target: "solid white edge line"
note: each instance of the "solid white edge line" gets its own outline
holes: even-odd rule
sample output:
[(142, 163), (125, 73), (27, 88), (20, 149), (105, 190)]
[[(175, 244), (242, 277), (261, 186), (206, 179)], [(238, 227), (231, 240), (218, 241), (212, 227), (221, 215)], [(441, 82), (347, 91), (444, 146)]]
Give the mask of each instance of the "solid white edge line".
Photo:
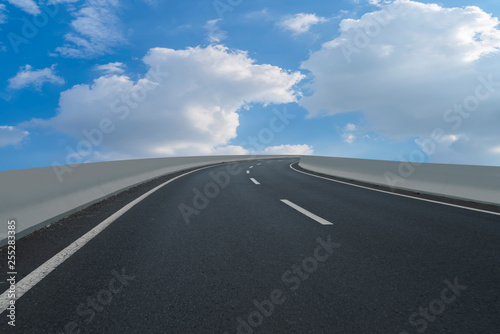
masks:
[(261, 185), (260, 184), (256, 179), (252, 178), (250, 178), (251, 181), (257, 185)]
[(434, 203), (453, 207), (465, 209), (478, 212), (490, 214), (500, 216), (500, 213), (479, 209), (468, 207), (450, 203), (443, 202), (422, 198), (401, 194), (383, 190), (363, 186), (341, 181), (319, 176), (298, 170), (291, 166), (293, 163), (288, 166), (295, 171), (307, 175), (323, 179), (330, 181), (344, 184), (356, 187), (370, 190), (384, 193), (403, 197)]
[[(47, 261), (18, 282), (16, 282), (16, 301), (21, 297), (67, 259), (117, 219), (141, 201), (159, 189), (171, 182), (183, 176), (208, 168), (219, 166), (220, 165), (213, 165), (200, 168), (177, 176), (165, 182), (149, 191), (126, 205), (96, 226), (91, 230), (85, 234)], [(8, 298), (9, 290), (7, 290), (0, 295), (0, 314), (6, 310), (10, 303), (11, 298)]]
[(296, 210), (310, 218), (314, 220), (323, 225), (332, 225), (334, 224), (325, 219), (320, 217), (301, 207), (286, 199), (279, 200)]

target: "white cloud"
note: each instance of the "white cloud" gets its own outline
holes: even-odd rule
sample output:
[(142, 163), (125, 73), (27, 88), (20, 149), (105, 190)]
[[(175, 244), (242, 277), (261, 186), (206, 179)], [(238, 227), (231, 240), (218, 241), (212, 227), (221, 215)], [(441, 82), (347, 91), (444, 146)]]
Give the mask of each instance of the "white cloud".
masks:
[(7, 0), (9, 3), (19, 8), (29, 14), (33, 15), (37, 15), (41, 13), (41, 12), (38, 6), (35, 1), (31, 0)]
[(356, 125), (352, 123), (349, 123), (345, 125), (345, 126), (342, 130), (342, 131), (341, 135), (345, 143), (352, 144), (357, 138), (357, 137), (353, 132), (357, 130), (357, 126)]
[(207, 31), (207, 37), (210, 43), (219, 43), (223, 40), (227, 38), (227, 33), (219, 28), (217, 25), (221, 19), (213, 19), (215, 20), (211, 20), (207, 21), (204, 27)]
[(76, 19), (71, 22), (72, 31), (64, 35), (67, 42), (64, 46), (56, 48), (57, 52), (66, 57), (77, 58), (90, 58), (111, 53), (118, 46), (126, 42), (121, 31), (120, 26), (121, 22), (116, 13), (119, 3), (117, 0), (86, 0), (82, 8), (75, 13)]
[(214, 155), (246, 155), (250, 154), (250, 151), (240, 146), (232, 145), (229, 145), (225, 146), (217, 147), (213, 149), (211, 154)]
[(313, 154), (313, 147), (309, 145), (305, 144), (301, 144), (303, 145), (283, 145), (267, 147), (261, 152), (258, 153), (266, 154), (270, 154), (297, 155), (309, 155)]
[(7, 15), (5, 14), (6, 10), (6, 6), (4, 4), (0, 4), (0, 24), (1, 24), (5, 23), (7, 19)]
[(312, 25), (328, 21), (325, 18), (316, 16), (316, 14), (297, 13), (299, 14), (287, 16), (281, 20), (277, 25), (284, 29), (291, 31), (296, 34), (300, 34), (308, 31)]
[(48, 3), (50, 5), (59, 4), (70, 3), (74, 3), (80, 1), (78, 0), (49, 0)]
[(29, 135), (29, 132), (27, 131), (22, 130), (16, 127), (10, 126), (0, 126), (0, 147), (4, 147), (9, 145), (13, 145), (17, 144), (22, 141), (25, 137)]
[(120, 74), (124, 72), (124, 67), (125, 69), (126, 65), (120, 62), (113, 62), (108, 64), (100, 65), (96, 66), (96, 70), (101, 71), (108, 75), (115, 74)]
[(350, 133), (344, 133), (342, 136), (345, 142), (349, 144), (351, 144), (355, 141), (356, 137), (354, 134)]
[(345, 142), (351, 144), (355, 141), (356, 137), (352, 132), (353, 131), (357, 128), (356, 127), (354, 124), (350, 123), (348, 123), (344, 128), (342, 133), (342, 137)]
[(345, 127), (345, 129), (344, 127), (345, 131), (352, 131), (356, 130), (356, 125), (352, 123), (348, 123)]
[(293, 145), (286, 144), (282, 145), (265, 147), (262, 151), (251, 151), (239, 146), (230, 145), (226, 146), (220, 147), (215, 148), (210, 154), (217, 155), (250, 155), (254, 154), (259, 155), (309, 155), (313, 154), (313, 147), (309, 145), (305, 144)]
[[(359, 20), (347, 19), (340, 22), (340, 36), (324, 44), (321, 50), (311, 54), (301, 67), (312, 72), (314, 81), (308, 86), (312, 94), (301, 99), (299, 104), (306, 108), (311, 116), (323, 116), (355, 111), (362, 111), (367, 122), (366, 129), (390, 138), (400, 139), (416, 137), (429, 137), (435, 128), (441, 128), (448, 134), (463, 135), (454, 143), (442, 142), (450, 154), (442, 154), (438, 151), (430, 157), (431, 161), (440, 162), (455, 161), (466, 163), (476, 159), (490, 163), (500, 163), (497, 156), (493, 161), (488, 150), (498, 139), (498, 126), (500, 118), (497, 107), (500, 103), (500, 67), (500, 32), (498, 28), (498, 19), (473, 6), (461, 8), (445, 8), (436, 4), (427, 4), (405, 0), (399, 0), (389, 5), (382, 5), (377, 11), (365, 14)], [(477, 87), (482, 84), (477, 78), (488, 81), (491, 74), (494, 82), (479, 89), (483, 95), (489, 93), (487, 98), (467, 117), (463, 117), (459, 126), (457, 120), (449, 120), (461, 116), (452, 109), (455, 104), (463, 104), (475, 96)]]
[(271, 21), (273, 20), (273, 18), (271, 14), (269, 13), (267, 8), (264, 8), (264, 9), (256, 11), (250, 12), (244, 15), (245, 18), (251, 20)]
[(9, 79), (9, 88), (14, 89), (20, 89), (31, 86), (38, 90), (46, 83), (59, 84), (61, 85), (65, 83), (64, 79), (60, 77), (55, 74), (55, 65), (53, 65), (49, 68), (46, 68), (38, 70), (34, 70), (31, 65), (27, 65), (20, 68), (20, 71), (13, 77)]
[(313, 154), (313, 147), (309, 145), (305, 144), (293, 145), (286, 144), (282, 145), (265, 147), (262, 151), (251, 151), (239, 146), (232, 145), (217, 147), (212, 150), (210, 154), (213, 155), (309, 155)]
[(48, 120), (33, 120), (26, 125), (35, 126), (46, 125), (78, 138), (85, 139), (81, 131), (94, 129), (102, 119), (109, 118), (115, 127), (114, 131), (106, 135), (98, 149), (101, 153), (132, 157), (211, 154), (223, 152), (244, 152), (240, 148), (227, 146), (229, 141), (236, 137), (236, 130), (239, 125), (237, 112), (249, 104), (258, 103), (266, 105), (295, 102), (298, 96), (293, 87), (305, 76), (297, 72), (290, 73), (276, 66), (256, 64), (244, 51), (231, 51), (221, 45), (177, 50), (162, 48), (152, 48), (142, 61), (151, 68), (143, 79), (136, 82), (125, 76), (103, 76), (96, 79), (92, 85), (77, 85), (61, 94), (58, 115)]

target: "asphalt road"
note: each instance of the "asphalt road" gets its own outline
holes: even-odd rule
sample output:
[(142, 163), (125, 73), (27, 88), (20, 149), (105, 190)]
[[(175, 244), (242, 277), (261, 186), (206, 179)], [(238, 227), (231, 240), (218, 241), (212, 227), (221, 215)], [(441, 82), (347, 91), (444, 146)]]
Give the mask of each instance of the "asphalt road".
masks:
[[(368, 190), (299, 173), (288, 166), (295, 160), (250, 161), (210, 167), (178, 178), (147, 197), (115, 221), (16, 301), (16, 327), (8, 326), (7, 311), (0, 314), (0, 333), (330, 333), (500, 333), (500, 216)], [(109, 199), (106, 205), (95, 206), (81, 215), (18, 242), (18, 260), (23, 277), (54, 255), (61, 248), (79, 237), (66, 228), (78, 220), (75, 230), (82, 234), (134, 196)], [(0, 266), (5, 279), (5, 251)]]

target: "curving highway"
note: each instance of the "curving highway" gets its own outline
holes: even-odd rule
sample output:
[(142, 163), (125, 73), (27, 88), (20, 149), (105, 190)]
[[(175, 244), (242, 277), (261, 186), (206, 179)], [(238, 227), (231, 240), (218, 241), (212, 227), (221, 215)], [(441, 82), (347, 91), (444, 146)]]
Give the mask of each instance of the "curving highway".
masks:
[[(461, 208), (353, 186), (306, 174), (292, 168), (298, 159), (273, 159), (224, 164), (162, 178), (140, 186), (99, 203), (17, 242), (18, 288), (24, 293), (15, 304), (15, 327), (9, 325), (8, 310), (1, 309), (0, 333), (371, 333), (500, 333), (500, 215)], [(1, 290), (7, 289), (6, 247), (1, 250)], [(134, 205), (118, 211), (135, 199)]]

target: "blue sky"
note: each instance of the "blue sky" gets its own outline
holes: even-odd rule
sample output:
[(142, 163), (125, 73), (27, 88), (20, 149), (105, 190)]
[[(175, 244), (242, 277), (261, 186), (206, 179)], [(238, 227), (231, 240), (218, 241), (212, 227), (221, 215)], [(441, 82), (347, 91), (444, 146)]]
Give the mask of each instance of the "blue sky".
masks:
[(272, 153), (305, 154), (391, 160), (406, 160), (445, 163), (500, 165), (500, 58), (499, 6), (497, 1), (447, 1), (443, 4), (426, 1), (395, 0), (319, 1), (272, 1), (224, 0), (184, 1), (140, 0), (136, 1), (96, 0), (7, 0), (0, 4), (0, 150), (0, 170), (6, 170), (109, 160), (187, 155)]

